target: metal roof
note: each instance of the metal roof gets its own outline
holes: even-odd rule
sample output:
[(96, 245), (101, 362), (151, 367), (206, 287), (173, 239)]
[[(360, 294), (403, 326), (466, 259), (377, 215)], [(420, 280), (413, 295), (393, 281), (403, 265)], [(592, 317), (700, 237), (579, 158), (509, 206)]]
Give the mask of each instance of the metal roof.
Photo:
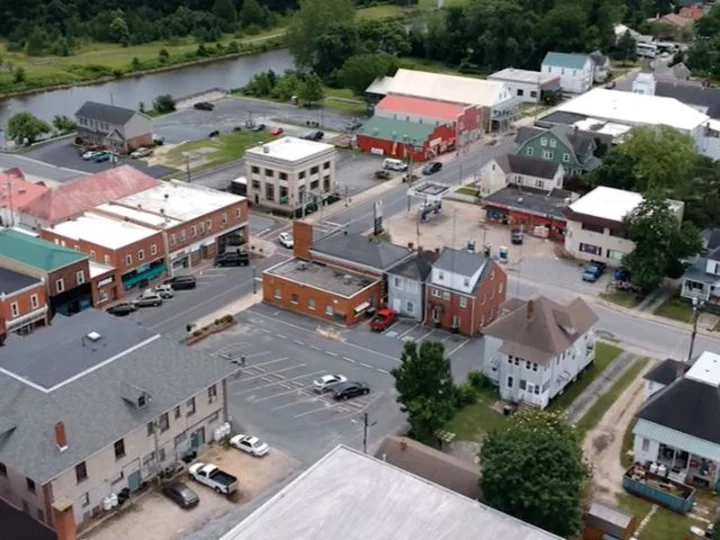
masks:
[(9, 295), (15, 292), (26, 288), (35, 284), (39, 285), (41, 282), (39, 279), (6, 269), (0, 267), (0, 294)]
[(76, 112), (74, 116), (78, 117), (97, 120), (115, 125), (125, 125), (134, 115), (141, 114), (133, 110), (102, 103), (90, 101), (86, 101)]
[(10, 229), (0, 230), (0, 258), (6, 258), (14, 260), (31, 267), (39, 269), (45, 272), (51, 272), (87, 258), (85, 254), (75, 250), (60, 246), (42, 239)]
[(548, 52), (542, 62), (542, 65), (548, 65), (568, 69), (582, 70), (590, 59), (589, 55), (570, 53), (552, 52)]
[(394, 141), (401, 144), (404, 143), (423, 144), (430, 136), (437, 126), (430, 124), (421, 124), (419, 123), (374, 116), (364, 123), (362, 127), (357, 131), (357, 134), (378, 139)]
[(452, 103), (448, 103), (413, 97), (397, 95), (387, 95), (376, 106), (376, 110), (383, 110), (399, 114), (414, 115), (443, 119), (454, 123), (460, 115), (465, 111), (465, 106)]

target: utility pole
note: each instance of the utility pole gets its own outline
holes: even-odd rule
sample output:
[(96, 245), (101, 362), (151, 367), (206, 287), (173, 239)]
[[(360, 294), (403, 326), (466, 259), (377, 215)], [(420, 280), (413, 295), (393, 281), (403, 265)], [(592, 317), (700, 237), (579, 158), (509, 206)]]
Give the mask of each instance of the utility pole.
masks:
[(695, 340), (696, 339), (697, 327), (700, 311), (703, 305), (702, 301), (700, 301), (696, 298), (693, 298), (692, 305), (693, 303), (693, 326), (692, 330), (690, 343), (687, 360), (687, 366), (690, 367), (692, 360), (693, 353)]
[(257, 294), (257, 270), (255, 265), (253, 265), (252, 268), (252, 272), (253, 290), (253, 294)]
[(369, 415), (366, 411), (363, 415), (363, 453), (367, 454), (367, 446), (368, 434), (369, 428), (375, 426), (377, 423), (377, 421), (369, 425)]

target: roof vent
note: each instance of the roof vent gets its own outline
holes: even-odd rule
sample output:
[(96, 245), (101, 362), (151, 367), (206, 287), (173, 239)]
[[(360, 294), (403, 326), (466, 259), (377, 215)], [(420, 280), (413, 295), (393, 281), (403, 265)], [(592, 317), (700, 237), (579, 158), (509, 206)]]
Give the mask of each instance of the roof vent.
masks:
[(352, 280), (352, 276), (348, 274), (347, 274), (343, 276), (343, 280), (346, 285), (347, 285), (351, 284)]
[(308, 263), (304, 261), (300, 263), (298, 267), (300, 271), (301, 270), (304, 271), (305, 269), (306, 271), (308, 267)]
[(270, 148), (269, 145), (263, 145), (263, 152), (267, 154), (268, 153), (270, 152)]
[(102, 337), (100, 333), (93, 331), (87, 334), (87, 338), (93, 342), (95, 342), (99, 341)]
[(169, 197), (169, 193), (165, 193), (164, 196), (165, 199), (167, 200)]

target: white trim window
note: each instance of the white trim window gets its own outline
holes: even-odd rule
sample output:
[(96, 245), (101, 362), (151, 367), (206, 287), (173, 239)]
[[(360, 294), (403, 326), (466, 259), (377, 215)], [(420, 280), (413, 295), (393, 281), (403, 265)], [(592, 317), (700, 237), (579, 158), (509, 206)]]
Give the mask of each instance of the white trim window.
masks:
[(31, 303), (31, 307), (32, 309), (36, 309), (39, 308), (39, 301), (37, 293), (30, 296)]
[(81, 285), (85, 283), (85, 277), (84, 272), (85, 271), (81, 270), (77, 272), (76, 273), (76, 280), (78, 285)]
[(57, 293), (61, 293), (64, 292), (65, 288), (64, 285), (64, 281), (61, 277), (60, 279), (56, 280), (56, 291)]
[(17, 302), (13, 302), (12, 304), (11, 302), (11, 314), (12, 318), (16, 318), (20, 315), (19, 306)]

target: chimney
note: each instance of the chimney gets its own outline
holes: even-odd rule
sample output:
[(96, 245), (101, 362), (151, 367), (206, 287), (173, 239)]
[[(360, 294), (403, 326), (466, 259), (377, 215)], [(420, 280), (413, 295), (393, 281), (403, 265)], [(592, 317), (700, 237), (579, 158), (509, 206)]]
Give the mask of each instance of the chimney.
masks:
[(676, 379), (680, 379), (684, 377), (686, 370), (686, 365), (684, 362), (680, 361), (677, 365)]
[(530, 321), (534, 318), (535, 308), (535, 301), (533, 300), (528, 300), (527, 305), (526, 312), (527, 320)]
[(402, 452), (405, 452), (407, 448), (407, 443), (405, 439), (402, 439), (400, 442), (400, 448)]
[(311, 258), (310, 251), (312, 247), (313, 239), (313, 228), (312, 224), (301, 220), (297, 220), (293, 222), (293, 253), (295, 257), (306, 260), (310, 260)]
[(77, 531), (73, 513), (72, 503), (67, 498), (60, 498), (52, 504), (52, 521), (58, 540), (77, 540)]
[(57, 422), (55, 425), (55, 436), (56, 442), (58, 449), (62, 452), (66, 450), (68, 446), (67, 443), (67, 438), (65, 428), (63, 422)]

